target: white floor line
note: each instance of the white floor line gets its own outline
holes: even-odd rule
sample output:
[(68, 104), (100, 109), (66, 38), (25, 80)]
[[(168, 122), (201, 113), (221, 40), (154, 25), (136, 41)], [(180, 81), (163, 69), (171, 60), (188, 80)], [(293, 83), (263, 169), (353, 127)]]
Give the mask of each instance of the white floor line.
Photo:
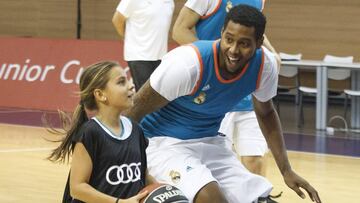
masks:
[(14, 153), (19, 152), (33, 152), (46, 151), (50, 151), (54, 149), (55, 148), (22, 148), (24, 149), (18, 148), (20, 149), (0, 149), (0, 153), (12, 153), (16, 152)]

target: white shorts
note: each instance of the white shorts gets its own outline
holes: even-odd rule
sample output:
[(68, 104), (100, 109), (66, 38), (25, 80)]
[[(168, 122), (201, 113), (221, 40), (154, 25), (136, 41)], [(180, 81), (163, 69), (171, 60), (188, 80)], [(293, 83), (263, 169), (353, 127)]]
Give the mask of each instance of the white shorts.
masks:
[(167, 183), (175, 186), (182, 190), (189, 199), (191, 203), (198, 191), (207, 184), (214, 181), (218, 183), (224, 195), (230, 203), (247, 203), (256, 202), (259, 197), (267, 197), (272, 189), (271, 183), (263, 177), (250, 173), (237, 159), (235, 153), (225, 146), (227, 141), (225, 137), (221, 136), (188, 140), (184, 140), (168, 137), (157, 137), (151, 138), (147, 150), (148, 168), (149, 172), (157, 181)]
[(265, 139), (262, 133), (259, 125), (254, 111), (243, 111), (241, 112), (230, 112), (226, 114), (221, 124), (219, 131), (224, 134), (230, 139), (230, 143), (232, 143), (234, 148), (236, 152), (239, 156), (263, 156), (268, 151), (268, 147)]

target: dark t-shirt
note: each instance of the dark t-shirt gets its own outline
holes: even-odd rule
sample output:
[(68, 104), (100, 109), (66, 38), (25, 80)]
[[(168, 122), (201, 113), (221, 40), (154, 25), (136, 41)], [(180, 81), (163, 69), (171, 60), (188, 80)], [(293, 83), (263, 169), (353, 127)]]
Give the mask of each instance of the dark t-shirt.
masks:
[[(89, 184), (97, 190), (106, 194), (123, 199), (131, 197), (137, 194), (145, 185), (145, 174), (147, 166), (145, 150), (148, 144), (147, 140), (144, 136), (140, 127), (125, 117), (121, 117), (121, 121), (123, 125), (124, 133), (122, 133), (122, 137), (116, 136), (99, 121), (95, 118), (93, 118), (84, 124), (73, 139), (73, 143), (81, 142), (85, 147), (92, 161), (93, 166)], [(63, 202), (82, 202), (77, 200), (71, 200), (69, 189), (69, 179), (65, 189)]]

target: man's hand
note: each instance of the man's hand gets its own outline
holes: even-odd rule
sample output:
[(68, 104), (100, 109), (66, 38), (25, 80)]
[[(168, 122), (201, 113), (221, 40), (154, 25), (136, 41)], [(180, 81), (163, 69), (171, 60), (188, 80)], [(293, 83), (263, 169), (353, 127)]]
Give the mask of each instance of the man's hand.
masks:
[(300, 197), (304, 199), (305, 198), (305, 194), (299, 189), (301, 188), (305, 189), (313, 202), (315, 201), (317, 203), (321, 203), (321, 201), (317, 191), (304, 179), (295, 173), (294, 171), (290, 170), (283, 174), (283, 176), (284, 180), (288, 187), (295, 191)]

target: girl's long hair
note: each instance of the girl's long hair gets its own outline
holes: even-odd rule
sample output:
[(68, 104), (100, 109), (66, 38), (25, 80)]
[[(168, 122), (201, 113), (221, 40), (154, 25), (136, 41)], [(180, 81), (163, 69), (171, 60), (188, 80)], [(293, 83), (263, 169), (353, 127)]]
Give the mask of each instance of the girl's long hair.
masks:
[(60, 134), (64, 137), (57, 141), (62, 143), (55, 149), (51, 153), (47, 158), (51, 161), (64, 163), (62, 162), (68, 161), (74, 149), (75, 145), (73, 141), (73, 137), (78, 133), (83, 124), (89, 120), (85, 109), (92, 110), (96, 110), (98, 109), (96, 101), (93, 93), (95, 89), (104, 89), (106, 85), (109, 80), (109, 74), (108, 74), (113, 67), (119, 66), (118, 62), (108, 61), (104, 61), (88, 66), (82, 74), (80, 78), (80, 85), (79, 83), (80, 91), (79, 93), (80, 97), (80, 101), (73, 113), (71, 119), (64, 111), (59, 111), (59, 116), (62, 123), (62, 127), (63, 131), (57, 130), (51, 127), (46, 129), (54, 134)]

